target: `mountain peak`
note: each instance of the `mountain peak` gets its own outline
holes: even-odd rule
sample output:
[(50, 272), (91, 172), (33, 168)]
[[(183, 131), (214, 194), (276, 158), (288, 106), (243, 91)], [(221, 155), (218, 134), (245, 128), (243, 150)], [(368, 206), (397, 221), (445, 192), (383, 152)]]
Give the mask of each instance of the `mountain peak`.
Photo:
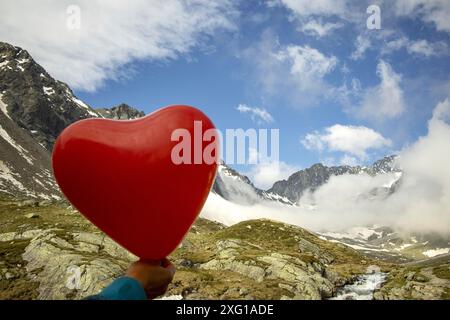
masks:
[(106, 118), (123, 119), (133, 119), (144, 116), (143, 112), (123, 103), (110, 109), (102, 109), (95, 111), (88, 105), (76, 97), (68, 85), (53, 78), (43, 67), (38, 64), (26, 50), (4, 42), (0, 42), (0, 151), (0, 193), (4, 193), (29, 198), (59, 199), (61, 195), (52, 175), (50, 152), (57, 137), (67, 126), (79, 120), (102, 116)]
[(401, 171), (400, 168), (396, 167), (395, 160), (398, 156), (392, 155), (379, 160), (369, 167), (351, 166), (337, 166), (329, 167), (322, 164), (321, 163), (315, 164), (309, 168), (296, 172), (290, 176), (287, 180), (283, 180), (275, 182), (272, 188), (266, 192), (279, 195), (288, 199), (295, 204), (300, 199), (304, 191), (308, 190), (308, 189), (313, 191), (328, 181), (331, 176), (337, 176), (347, 174), (356, 174), (365, 173), (373, 176), (379, 174), (391, 172), (397, 172)]
[(119, 120), (129, 120), (139, 118), (145, 116), (144, 112), (139, 110), (124, 103), (123, 103), (111, 108), (99, 108), (95, 110), (97, 112), (102, 116), (106, 118), (114, 119)]
[(6, 113), (7, 117), (14, 121), (18, 126), (29, 132), (36, 141), (50, 151), (56, 138), (62, 130), (70, 124), (78, 120), (99, 116), (89, 106), (77, 98), (66, 84), (53, 78), (37, 63), (33, 59), (28, 52), (20, 48), (3, 42), (0, 46), (0, 98), (5, 106), (2, 110)]
[(27, 55), (29, 58), (30, 56), (27, 51), (22, 49), (22, 48), (15, 46), (5, 42), (0, 42), (0, 54), (4, 55), (8, 53), (12, 53), (15, 55), (21, 53), (19, 54)]

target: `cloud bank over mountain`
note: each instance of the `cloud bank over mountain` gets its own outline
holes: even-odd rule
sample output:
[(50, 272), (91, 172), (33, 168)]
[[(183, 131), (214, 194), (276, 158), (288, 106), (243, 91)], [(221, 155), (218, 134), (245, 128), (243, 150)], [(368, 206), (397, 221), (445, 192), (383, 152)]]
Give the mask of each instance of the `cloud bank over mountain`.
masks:
[(446, 99), (438, 104), (428, 125), (428, 133), (413, 144), (401, 151), (397, 161), (403, 172), (397, 191), (387, 197), (370, 197), (371, 193), (374, 189), (392, 184), (398, 177), (394, 172), (373, 176), (367, 174), (334, 176), (324, 185), (313, 192), (306, 193), (300, 200), (297, 207), (288, 206), (277, 203), (262, 203), (247, 206), (229, 202), (217, 195), (211, 194), (202, 212), (202, 216), (228, 224), (232, 224), (241, 221), (263, 217), (303, 226), (316, 231), (345, 229), (351, 227), (371, 224), (388, 225), (405, 232), (434, 232), (450, 235), (450, 166), (450, 150), (448, 146), (450, 139), (450, 100)]

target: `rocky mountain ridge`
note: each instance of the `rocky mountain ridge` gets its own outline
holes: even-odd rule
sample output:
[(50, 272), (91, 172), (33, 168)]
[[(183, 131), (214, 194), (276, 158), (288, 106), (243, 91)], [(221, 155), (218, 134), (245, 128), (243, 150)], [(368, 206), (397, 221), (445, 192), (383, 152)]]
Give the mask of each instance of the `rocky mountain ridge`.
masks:
[(98, 108), (94, 110), (103, 117), (106, 118), (117, 120), (130, 120), (139, 118), (145, 116), (145, 113), (134, 108), (124, 103), (123, 103), (119, 105), (111, 108)]
[(425, 260), (450, 253), (450, 241), (448, 238), (436, 233), (412, 233), (400, 232), (388, 227), (378, 226), (361, 226), (352, 228), (339, 232), (331, 232), (319, 233), (322, 238), (335, 243), (342, 243), (363, 253), (376, 259), (399, 263), (406, 263), (419, 260)]
[(356, 166), (338, 166), (328, 167), (322, 164), (316, 164), (307, 169), (301, 170), (293, 174), (286, 180), (275, 182), (272, 188), (271, 188), (266, 192), (287, 198), (291, 203), (297, 203), (305, 191), (308, 190), (313, 191), (324, 184), (333, 176), (338, 176), (346, 174), (356, 175), (357, 174), (367, 174), (373, 176), (386, 173), (393, 172), (401, 173), (401, 169), (395, 163), (396, 156), (392, 155), (379, 160), (370, 166), (366, 167)]
[(92, 108), (77, 98), (67, 84), (53, 79), (40, 65), (36, 63), (27, 51), (9, 44), (0, 42), (0, 87), (1, 99), (4, 105), (2, 111), (20, 127), (26, 130), (37, 142), (50, 151), (56, 138), (63, 129), (77, 120), (100, 116)]
[(63, 198), (54, 180), (51, 167), (50, 154), (54, 141), (62, 130), (73, 122), (83, 119), (95, 117), (126, 118), (130, 119), (144, 115), (142, 112), (123, 104), (109, 110), (105, 108), (96, 111), (75, 96), (70, 88), (64, 83), (53, 79), (40, 65), (36, 63), (27, 51), (0, 41), (0, 188), (0, 192), (19, 197), (46, 200)]
[(309, 168), (297, 172), (291, 175), (288, 179), (275, 182), (272, 188), (268, 190), (262, 190), (254, 186), (250, 179), (228, 166), (223, 162), (220, 164), (213, 189), (213, 191), (227, 200), (241, 204), (246, 204), (250, 205), (263, 201), (275, 201), (287, 205), (297, 205), (303, 194), (307, 191), (314, 191), (321, 186), (327, 183), (332, 176), (367, 174), (371, 176), (390, 173), (396, 173), (396, 178), (390, 185), (380, 186), (371, 191), (367, 197), (374, 196), (387, 196), (393, 193), (399, 185), (401, 181), (402, 170), (396, 165), (396, 156), (389, 156), (375, 162), (370, 166), (366, 167), (356, 166), (342, 166), (328, 167), (322, 164), (315, 164)]

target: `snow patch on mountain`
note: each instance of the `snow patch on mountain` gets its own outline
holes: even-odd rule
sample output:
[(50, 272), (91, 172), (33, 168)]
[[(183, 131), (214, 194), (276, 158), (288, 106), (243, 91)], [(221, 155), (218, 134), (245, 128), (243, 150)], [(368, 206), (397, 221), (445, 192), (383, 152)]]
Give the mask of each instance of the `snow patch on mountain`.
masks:
[(381, 231), (377, 231), (373, 228), (365, 227), (354, 227), (340, 233), (338, 232), (331, 232), (321, 233), (322, 236), (329, 237), (336, 239), (345, 239), (362, 240), (367, 241), (370, 239), (377, 238), (381, 238), (383, 234), (383, 232)]
[(16, 61), (18, 64), (22, 64), (30, 62), (30, 59), (26, 58), (22, 58), (24, 59), (16, 59)]
[(292, 203), (287, 197), (279, 195), (274, 193), (268, 192), (263, 192), (265, 199), (282, 202), (282, 203), (294, 206), (297, 204)]
[(439, 248), (435, 249), (429, 250), (423, 252), (423, 256), (424, 255), (430, 258), (435, 257), (441, 255), (450, 253), (450, 248)]
[(6, 116), (11, 120), (11, 118), (9, 114), (8, 113), (6, 104), (2, 101), (2, 99), (3, 95), (1, 93), (0, 95), (0, 111), (2, 111), (5, 115)]
[(384, 188), (388, 188), (389, 189), (393, 187), (402, 177), (403, 173), (401, 172), (394, 172), (393, 174), (393, 178), (388, 182), (383, 185)]
[(10, 63), (8, 62), (10, 61), (6, 60), (2, 62), (0, 62), (0, 69), (8, 65)]
[(53, 88), (51, 87), (45, 87), (44, 85), (43, 89), (44, 93), (49, 96), (55, 94), (55, 92)]
[(33, 161), (32, 157), (28, 155), (28, 151), (23, 148), (22, 146), (18, 145), (12, 137), (3, 129), (1, 125), (0, 126), (0, 136), (14, 148), (18, 151), (21, 156), (31, 165), (33, 165)]
[[(415, 245), (412, 243), (406, 243), (401, 245), (397, 248), (394, 248), (394, 250), (399, 251), (401, 251), (411, 247)], [(391, 245), (396, 245), (392, 243), (391, 243)]]
[(380, 248), (378, 247), (367, 245), (360, 245), (352, 244), (336, 240), (329, 240), (328, 238), (328, 241), (335, 243), (340, 243), (352, 248), (356, 250), (363, 251), (370, 251), (385, 252), (389, 252), (389, 250)]
[(80, 107), (86, 110), (89, 115), (93, 117), (99, 117), (99, 115), (95, 112), (85, 103), (81, 100), (77, 98), (71, 93), (69, 93), (70, 95), (70, 99)]
[[(17, 179), (16, 178), (17, 174), (13, 173), (9, 167), (2, 161), (0, 159), (0, 178), (1, 176), (0, 182), (0, 186), (5, 187), (3, 181), (2, 183), (2, 178), (3, 179), (7, 181), (9, 182), (16, 187), (21, 190), (26, 190), (26, 189), (21, 182)], [(8, 190), (2, 188), (1, 190), (3, 191), (7, 191)]]

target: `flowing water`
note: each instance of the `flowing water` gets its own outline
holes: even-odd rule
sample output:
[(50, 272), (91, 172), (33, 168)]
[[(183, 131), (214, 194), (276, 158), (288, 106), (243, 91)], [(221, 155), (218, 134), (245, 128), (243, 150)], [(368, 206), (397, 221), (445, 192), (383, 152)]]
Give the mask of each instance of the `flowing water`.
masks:
[(380, 288), (381, 284), (385, 281), (387, 274), (380, 272), (373, 272), (375, 273), (370, 273), (360, 276), (353, 284), (349, 284), (344, 286), (338, 290), (336, 297), (330, 299), (332, 300), (372, 300), (375, 291)]

